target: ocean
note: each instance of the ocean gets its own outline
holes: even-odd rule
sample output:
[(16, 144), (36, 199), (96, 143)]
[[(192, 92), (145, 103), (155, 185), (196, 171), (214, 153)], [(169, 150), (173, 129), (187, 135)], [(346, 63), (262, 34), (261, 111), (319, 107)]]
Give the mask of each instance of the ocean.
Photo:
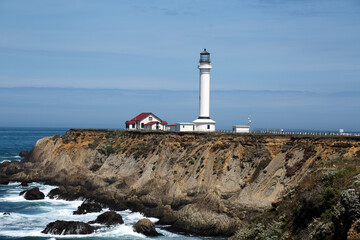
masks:
[[(19, 182), (12, 182), (8, 185), (0, 185), (0, 239), (9, 240), (40, 240), (71, 239), (89, 239), (93, 240), (114, 239), (125, 239), (129, 240), (144, 239), (148, 239), (143, 235), (136, 233), (132, 230), (132, 225), (144, 217), (141, 213), (128, 211), (117, 211), (124, 218), (124, 224), (118, 225), (108, 228), (99, 230), (92, 234), (86, 235), (50, 235), (41, 233), (48, 223), (58, 220), (70, 220), (87, 222), (95, 219), (100, 213), (93, 213), (82, 215), (74, 215), (72, 214), (83, 201), (67, 201), (50, 199), (47, 197), (43, 200), (29, 201), (18, 195), (21, 191), (35, 187), (39, 187), (42, 192), (46, 195), (52, 189), (56, 187), (39, 183), (31, 183), (28, 188), (19, 188)], [(57, 128), (0, 128), (0, 163), (6, 161), (21, 161), (22, 159), (19, 155), (19, 151), (26, 150), (30, 151), (38, 139), (43, 137), (66, 133), (67, 129)], [(201, 237), (170, 232), (166, 230), (161, 226), (156, 225), (157, 231), (163, 234), (163, 236), (150, 238), (162, 240), (175, 239), (193, 240), (198, 239), (223, 239), (225, 238), (205, 237)], [(149, 218), (156, 223), (157, 218)], [(103, 209), (103, 213), (109, 209)], [(8, 212), (10, 215), (3, 215)]]

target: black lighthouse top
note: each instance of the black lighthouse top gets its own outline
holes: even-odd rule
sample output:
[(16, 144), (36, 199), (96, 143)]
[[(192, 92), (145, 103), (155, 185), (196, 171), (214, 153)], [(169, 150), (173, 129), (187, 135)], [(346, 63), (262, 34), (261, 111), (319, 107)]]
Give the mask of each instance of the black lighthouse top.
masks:
[(203, 63), (210, 63), (210, 53), (206, 51), (206, 47), (203, 52), (200, 53), (200, 61), (198, 62)]

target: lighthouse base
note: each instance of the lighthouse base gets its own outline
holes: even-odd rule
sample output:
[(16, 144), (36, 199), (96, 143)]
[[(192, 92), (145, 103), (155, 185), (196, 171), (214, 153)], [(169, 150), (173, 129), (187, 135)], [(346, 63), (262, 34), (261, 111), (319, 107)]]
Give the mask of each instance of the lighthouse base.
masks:
[(194, 127), (194, 131), (205, 132), (214, 132), (215, 130), (215, 121), (211, 119), (209, 119), (199, 118), (194, 121), (193, 120)]

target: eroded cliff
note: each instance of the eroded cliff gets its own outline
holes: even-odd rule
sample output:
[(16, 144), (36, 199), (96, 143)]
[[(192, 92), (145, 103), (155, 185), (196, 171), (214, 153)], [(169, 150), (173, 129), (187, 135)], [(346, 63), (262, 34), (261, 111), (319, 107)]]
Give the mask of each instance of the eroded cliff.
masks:
[(280, 200), (286, 190), (296, 185), (312, 171), (314, 165), (342, 157), (343, 158), (360, 157), (360, 139), (355, 137), (315, 137), (279, 135), (214, 133), (214, 134), (189, 133), (106, 130), (74, 130), (68, 131), (65, 135), (45, 138), (39, 140), (29, 155), (19, 164), (13, 163), (1, 164), (1, 179), (24, 181), (42, 181), (59, 185), (82, 186), (92, 193), (93, 198), (119, 208), (129, 208), (142, 211), (147, 215), (159, 217), (162, 223), (171, 224), (175, 228), (203, 235), (232, 235), (243, 222)]

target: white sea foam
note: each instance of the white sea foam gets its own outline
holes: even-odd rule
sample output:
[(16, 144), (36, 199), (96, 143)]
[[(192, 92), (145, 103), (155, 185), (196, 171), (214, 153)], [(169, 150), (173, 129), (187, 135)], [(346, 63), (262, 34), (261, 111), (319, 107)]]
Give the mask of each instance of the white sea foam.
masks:
[[(7, 189), (6, 193), (0, 196), (0, 204), (12, 204), (16, 207), (12, 213), (10, 209), (10, 215), (4, 215), (0, 214), (0, 236), (23, 237), (41, 237), (49, 240), (64, 239), (62, 238), (71, 239), (93, 238), (108, 239), (126, 239), (139, 240), (147, 238), (144, 235), (134, 232), (132, 225), (133, 225), (139, 220), (145, 217), (142, 213), (132, 212), (130, 210), (120, 211), (116, 211), (124, 218), (124, 224), (116, 225), (112, 227), (103, 227), (92, 234), (86, 235), (52, 235), (40, 233), (50, 222), (58, 220), (75, 221), (88, 222), (96, 219), (96, 217), (109, 209), (104, 209), (98, 213), (90, 213), (83, 215), (73, 215), (73, 213), (83, 201), (69, 201), (46, 198), (42, 200), (30, 201), (24, 199), (23, 196), (19, 196), (19, 192), (25, 189), (30, 189), (34, 187), (39, 187), (39, 189), (47, 195), (49, 191), (55, 187), (38, 183), (30, 183), (28, 188), (17, 188), (20, 182), (12, 182), (7, 186), (3, 187)], [(178, 239), (200, 239), (169, 232), (160, 228), (156, 228), (158, 232), (162, 233), (164, 236), (157, 239), (167, 239), (171, 238)], [(148, 218), (153, 222), (157, 222), (158, 218)], [(101, 226), (96, 224), (93, 226)]]
[[(141, 213), (137, 212), (133, 212), (127, 213), (129, 212), (125, 212), (121, 211), (123, 212), (119, 212), (123, 217), (125, 223), (132, 224), (134, 224), (141, 219), (145, 218), (145, 216)], [(154, 218), (149, 218), (151, 217), (147, 218), (154, 223), (155, 223), (160, 219)]]
[(0, 164), (6, 162), (11, 162), (11, 160), (5, 159), (6, 160), (2, 160), (1, 159)]

